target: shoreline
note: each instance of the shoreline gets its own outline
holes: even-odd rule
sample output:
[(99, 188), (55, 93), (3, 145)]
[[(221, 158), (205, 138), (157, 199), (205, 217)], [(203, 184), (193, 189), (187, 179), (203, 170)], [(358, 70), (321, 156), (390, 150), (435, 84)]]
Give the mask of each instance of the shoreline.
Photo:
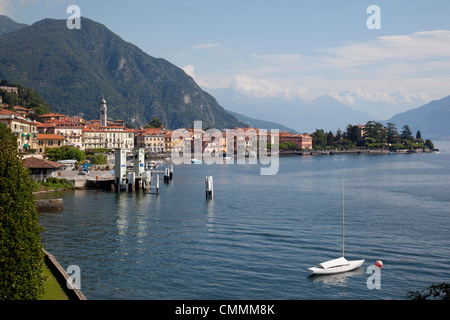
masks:
[[(100, 183), (103, 181), (107, 181), (115, 179), (110, 174), (105, 171), (91, 171), (89, 176), (78, 175), (76, 171), (61, 171), (57, 178), (65, 179), (69, 182), (73, 184), (73, 188), (67, 188), (44, 190), (33, 192), (33, 195), (43, 195), (58, 192), (92, 189), (100, 189), (97, 187), (88, 187), (88, 181)], [(432, 153), (438, 150), (409, 150), (390, 151), (388, 150), (369, 150), (362, 149), (358, 150), (332, 150), (326, 151), (320, 150), (281, 152), (277, 153), (279, 157), (289, 157), (312, 156), (353, 155), (382, 155), (415, 154)], [(166, 164), (170, 164), (172, 162), (167, 160)]]
[(405, 149), (395, 151), (385, 150), (376, 150), (358, 149), (353, 150), (326, 150), (328, 151), (321, 150), (301, 151), (283, 152), (279, 152), (279, 157), (286, 156), (291, 156), (314, 155), (350, 155), (371, 154), (406, 154), (429, 153), (433, 153), (435, 150), (427, 150), (417, 149), (413, 150)]

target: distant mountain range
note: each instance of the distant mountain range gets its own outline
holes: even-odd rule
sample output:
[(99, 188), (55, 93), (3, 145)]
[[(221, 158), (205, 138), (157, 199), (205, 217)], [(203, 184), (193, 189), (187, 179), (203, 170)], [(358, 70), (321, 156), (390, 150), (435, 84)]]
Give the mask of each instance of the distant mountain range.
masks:
[[(396, 115), (387, 120), (377, 119), (371, 115), (348, 107), (329, 96), (324, 96), (310, 102), (298, 99), (294, 100), (289, 100), (277, 98), (268, 98), (260, 99), (246, 96), (230, 89), (209, 90), (226, 109), (233, 111), (238, 111), (248, 116), (271, 121), (285, 125), (300, 133), (307, 132), (311, 133), (318, 129), (335, 132), (339, 128), (344, 131), (348, 124), (365, 124), (369, 121), (378, 121), (384, 124), (394, 123), (399, 132), (405, 124), (410, 127), (414, 134), (420, 129), (422, 137), (437, 140), (450, 140), (450, 96), (442, 99), (433, 101), (422, 106)], [(244, 118), (239, 119), (245, 122)]]
[(268, 130), (277, 129), (280, 131), (286, 131), (294, 133), (297, 133), (297, 131), (293, 129), (277, 123), (269, 121), (260, 120), (243, 115), (239, 113), (227, 110), (227, 111), (233, 115), (240, 121), (244, 123), (250, 127), (255, 128), (264, 129)]
[(397, 129), (401, 130), (404, 125), (408, 125), (415, 136), (416, 130), (420, 130), (422, 137), (429, 138), (435, 140), (450, 140), (450, 95), (444, 98), (439, 100), (435, 100), (418, 108), (407, 111), (396, 115), (382, 123), (386, 123), (390, 122), (396, 124)]
[(228, 110), (241, 113), (253, 118), (280, 123), (301, 133), (308, 132), (313, 132), (317, 129), (322, 129), (335, 132), (339, 128), (344, 130), (348, 124), (364, 124), (371, 120), (374, 120), (372, 116), (366, 113), (352, 109), (348, 107), (329, 96), (323, 96), (311, 101), (306, 101), (299, 99), (263, 98), (253, 98), (237, 92), (230, 88), (226, 89), (221, 89), (209, 90), (210, 93), (215, 96), (219, 103)]
[(159, 118), (166, 127), (172, 129), (192, 127), (195, 120), (201, 120), (204, 127), (224, 128), (244, 125), (240, 121), (221, 107), (211, 95), (204, 91), (180, 68), (163, 59), (151, 57), (132, 44), (125, 41), (101, 24), (86, 18), (81, 19), (81, 29), (68, 30), (65, 20), (45, 19), (28, 26), (15, 23), (10, 19), (3, 16), (0, 22), (0, 30), (9, 31), (0, 36), (0, 78), (13, 83), (20, 83), (27, 87), (33, 87), (37, 93), (52, 106), (53, 111), (71, 115), (82, 114), (86, 119), (98, 118), (100, 100), (104, 94), (108, 107), (108, 116), (138, 125), (147, 124), (152, 117)]
[(0, 16), (0, 78), (34, 88), (52, 107), (53, 111), (72, 115), (81, 114), (88, 119), (97, 118), (100, 98), (104, 94), (108, 104), (108, 115), (115, 119), (122, 119), (137, 125), (147, 124), (153, 116), (161, 119), (165, 126), (172, 129), (192, 126), (195, 120), (202, 120), (204, 127), (225, 128), (248, 125), (255, 127), (303, 133), (322, 129), (335, 132), (339, 128), (344, 130), (348, 124), (364, 124), (372, 120), (377, 120), (385, 124), (392, 121), (400, 131), (405, 123), (415, 132), (420, 129), (423, 137), (437, 140), (450, 138), (450, 97), (430, 102), (424, 106), (395, 115), (391, 119), (383, 121), (363, 112), (352, 109), (329, 96), (320, 97), (313, 101), (291, 100), (276, 98), (252, 98), (231, 89), (202, 90), (183, 70), (163, 59), (151, 57), (134, 45), (123, 40), (103, 25), (86, 18), (82, 18), (82, 28), (78, 30), (67, 30), (66, 20), (45, 19), (30, 26), (15, 22), (6, 16)]

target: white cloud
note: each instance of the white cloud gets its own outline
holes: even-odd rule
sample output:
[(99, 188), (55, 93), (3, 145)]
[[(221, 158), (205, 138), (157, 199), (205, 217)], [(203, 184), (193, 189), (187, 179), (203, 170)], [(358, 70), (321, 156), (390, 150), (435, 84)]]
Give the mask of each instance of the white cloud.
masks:
[(378, 37), (370, 41), (347, 44), (339, 47), (316, 51), (312, 54), (291, 53), (287, 54), (252, 54), (245, 69), (237, 70), (231, 82), (231, 87), (241, 93), (260, 98), (273, 97), (311, 99), (327, 94), (344, 103), (355, 106), (364, 107), (364, 102), (392, 104), (399, 107), (413, 103), (428, 102), (433, 99), (441, 98), (450, 94), (450, 30), (435, 30), (410, 34)]
[(347, 67), (358, 66), (375, 63), (380, 63), (384, 64), (396, 61), (408, 61), (425, 59), (440, 58), (448, 59), (450, 56), (450, 30), (435, 30), (433, 31), (419, 32), (408, 35), (385, 36), (379, 37), (374, 40), (358, 43), (353, 43), (340, 47), (317, 51), (327, 54), (323, 61), (328, 62), (328, 66), (339, 67)]
[(273, 78), (275, 79), (261, 78), (255, 78), (242, 74), (234, 75), (231, 86), (235, 91), (256, 97), (262, 98), (277, 97), (284, 97), (289, 99), (296, 98), (308, 99), (308, 89), (301, 87), (287, 79)]
[(195, 75), (194, 66), (192, 65), (187, 65), (181, 69), (184, 70), (186, 74), (190, 76), (195, 79)]
[(216, 74), (208, 74), (202, 75), (202, 77), (201, 78), (196, 75), (195, 68), (193, 65), (187, 65), (182, 68), (187, 75), (188, 75), (193, 78), (196, 83), (201, 87), (209, 89), (213, 89), (229, 87), (230, 83), (230, 80), (223, 77), (223, 76)]
[(220, 47), (222, 45), (218, 43), (204, 43), (206, 44), (202, 44), (193, 46), (194, 49), (204, 49)]

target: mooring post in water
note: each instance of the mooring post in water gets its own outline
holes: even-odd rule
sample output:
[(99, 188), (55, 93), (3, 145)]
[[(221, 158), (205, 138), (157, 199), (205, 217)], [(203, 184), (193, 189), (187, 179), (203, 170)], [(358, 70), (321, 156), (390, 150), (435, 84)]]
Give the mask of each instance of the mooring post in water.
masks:
[(159, 174), (156, 174), (157, 178), (156, 181), (156, 185), (157, 193), (159, 196)]
[(146, 178), (145, 191), (149, 191), (150, 190), (151, 178), (151, 172), (146, 172)]
[(173, 178), (173, 165), (171, 165), (170, 168), (170, 180), (174, 179)]
[(206, 176), (205, 181), (206, 194), (206, 198), (209, 199), (213, 198), (213, 177), (211, 176)]
[(164, 181), (165, 183), (169, 183), (170, 177), (170, 172), (169, 168), (165, 168), (164, 173)]

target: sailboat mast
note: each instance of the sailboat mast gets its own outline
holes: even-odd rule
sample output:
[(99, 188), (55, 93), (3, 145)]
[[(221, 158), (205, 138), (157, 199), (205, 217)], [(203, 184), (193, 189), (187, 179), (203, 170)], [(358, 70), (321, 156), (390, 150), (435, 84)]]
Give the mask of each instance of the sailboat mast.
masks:
[(343, 176), (341, 173), (341, 185), (342, 203), (342, 255), (344, 258), (344, 193), (343, 180)]

